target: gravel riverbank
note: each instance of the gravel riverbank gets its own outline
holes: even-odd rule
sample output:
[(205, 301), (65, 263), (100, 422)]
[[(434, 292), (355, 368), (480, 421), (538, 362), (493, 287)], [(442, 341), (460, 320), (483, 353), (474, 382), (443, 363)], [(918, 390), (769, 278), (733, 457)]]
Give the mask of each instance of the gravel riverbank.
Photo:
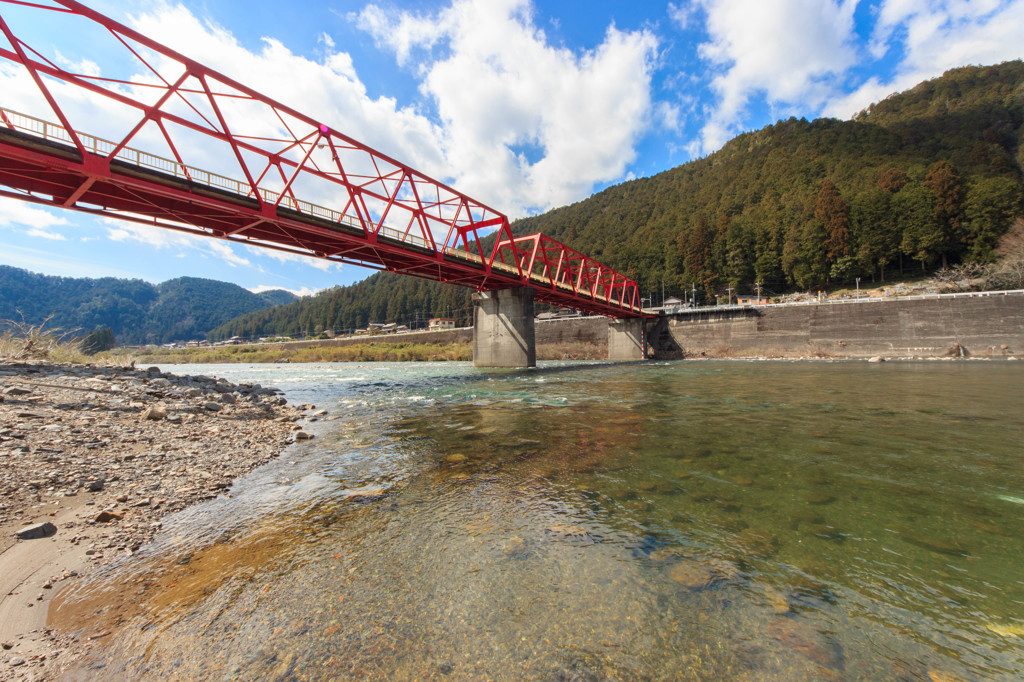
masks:
[(235, 385), (221, 379), (128, 368), (40, 363), (0, 363), (0, 655), (0, 680), (51, 679), (102, 633), (56, 633), (46, 628), (46, 614), (50, 599), (66, 581), (78, 579), (101, 565), (133, 554), (159, 530), (162, 516), (229, 491), (233, 479), (274, 458), (293, 440), (310, 437), (295, 424), (311, 406), (289, 407), (278, 390), (257, 385)]

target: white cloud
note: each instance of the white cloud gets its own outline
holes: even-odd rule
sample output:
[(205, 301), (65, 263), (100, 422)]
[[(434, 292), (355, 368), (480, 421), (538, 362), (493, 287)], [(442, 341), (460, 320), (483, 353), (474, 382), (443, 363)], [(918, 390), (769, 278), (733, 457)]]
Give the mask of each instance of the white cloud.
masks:
[(64, 242), (67, 238), (61, 233), (53, 231), (53, 227), (69, 225), (68, 220), (63, 217), (54, 215), (47, 209), (40, 208), (32, 204), (6, 197), (0, 197), (0, 227), (22, 230), (29, 236)]
[(806, 111), (819, 109), (836, 90), (835, 77), (843, 73), (855, 63), (856, 53), (853, 47), (853, 13), (857, 2), (853, 0), (701, 0), (701, 5), (706, 15), (707, 41), (700, 46), (700, 56), (718, 71), (711, 82), (716, 99), (707, 116), (707, 121), (701, 132), (701, 150), (706, 153), (716, 149), (742, 130), (751, 98), (762, 95), (771, 106), (790, 106)]
[(344, 267), (341, 263), (311, 256), (272, 249), (268, 249), (252, 245), (247, 245), (246, 248), (252, 253), (261, 256), (267, 257), (282, 263), (297, 263), (317, 269), (324, 272), (329, 272), (333, 270), (340, 270)]
[(670, 2), (668, 5), (668, 14), (671, 20), (681, 29), (685, 30), (689, 28), (697, 13), (698, 5), (685, 0), (683, 4), (679, 5)]
[(50, 232), (44, 229), (38, 228), (31, 228), (25, 233), (29, 236), (47, 239), (54, 241), (66, 241), (67, 238), (63, 235), (59, 233)]
[(939, 0), (883, 0), (871, 45), (872, 55), (879, 59), (894, 50), (903, 56), (892, 77), (885, 84), (877, 78), (870, 79), (853, 92), (832, 102), (826, 111), (829, 115), (847, 117), (894, 92), (901, 91), (925, 80), (939, 76), (947, 69), (970, 64), (991, 64), (1021, 58), (1024, 54), (1021, 32), (1024, 25), (1024, 0)]
[(249, 288), (249, 291), (258, 294), (266, 291), (279, 290), (284, 290), (294, 294), (300, 297), (307, 296), (311, 296), (322, 290), (318, 289), (313, 289), (308, 287), (304, 287), (297, 289), (279, 286), (265, 285), (257, 285), (259, 286)]
[(183, 253), (190, 257), (200, 257), (217, 259), (232, 267), (252, 267), (252, 261), (238, 254), (233, 244), (213, 238), (195, 235), (159, 227), (133, 223), (108, 218), (103, 220), (107, 228), (107, 237), (114, 242), (138, 242), (158, 250), (167, 249), (181, 250), (176, 256), (182, 257)]
[(372, 4), (359, 13), (360, 26), (393, 52), (403, 65), (418, 56), (413, 72), (422, 75), (421, 91), (435, 102), (441, 119), (444, 152), (458, 189), (515, 217), (533, 209), (544, 209), (577, 200), (591, 191), (596, 183), (620, 178), (635, 157), (634, 143), (651, 122), (651, 78), (658, 40), (648, 30), (628, 32), (609, 26), (602, 43), (593, 49), (577, 53), (552, 46), (532, 18), (533, 8), (529, 0), (457, 0), (431, 17), (390, 12)]

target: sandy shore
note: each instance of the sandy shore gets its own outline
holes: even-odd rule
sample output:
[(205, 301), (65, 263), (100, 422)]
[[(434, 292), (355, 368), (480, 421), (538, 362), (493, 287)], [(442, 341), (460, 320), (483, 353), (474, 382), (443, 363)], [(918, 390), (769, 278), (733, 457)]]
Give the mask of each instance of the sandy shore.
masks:
[(104, 633), (61, 633), (47, 629), (47, 612), (52, 596), (68, 583), (113, 560), (133, 553), (159, 530), (161, 517), (202, 500), (229, 493), (232, 479), (274, 458), (292, 439), (308, 437), (295, 423), (310, 406), (290, 407), (275, 389), (231, 383), (209, 377), (180, 377), (151, 368), (147, 371), (123, 368), (39, 363), (25, 364), (0, 361), (0, 651), (0, 681), (53, 679)]

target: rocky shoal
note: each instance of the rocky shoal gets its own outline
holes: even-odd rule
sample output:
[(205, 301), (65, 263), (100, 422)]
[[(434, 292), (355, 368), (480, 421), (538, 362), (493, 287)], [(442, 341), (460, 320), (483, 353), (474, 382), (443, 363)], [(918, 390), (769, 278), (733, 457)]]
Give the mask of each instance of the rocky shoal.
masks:
[[(233, 384), (225, 380), (203, 376), (177, 376), (152, 367), (147, 370), (112, 366), (0, 362), (0, 555), (20, 542), (58, 542), (62, 552), (84, 553), (84, 567), (79, 571), (64, 571), (35, 584), (19, 586), (0, 598), (10, 600), (41, 588), (51, 594), (58, 581), (72, 579), (110, 561), (134, 553), (160, 529), (162, 516), (226, 492), (233, 479), (274, 458), (292, 441), (311, 437), (296, 424), (312, 406), (288, 406), (280, 391), (255, 384)], [(24, 651), (31, 656), (19, 657), (17, 643), (7, 633), (0, 656), (0, 680), (12, 672), (45, 665), (47, 646)]]

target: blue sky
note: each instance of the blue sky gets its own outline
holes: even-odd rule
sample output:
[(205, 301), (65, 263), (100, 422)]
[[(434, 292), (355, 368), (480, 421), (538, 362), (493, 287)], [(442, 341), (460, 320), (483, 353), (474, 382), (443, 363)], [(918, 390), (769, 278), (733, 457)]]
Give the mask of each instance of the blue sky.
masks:
[[(651, 175), (715, 151), (731, 137), (790, 116), (848, 118), (874, 101), (959, 65), (995, 63), (1024, 56), (1024, 0), (706, 0), (665, 2), (594, 0), (422, 0), (398, 2), (218, 0), (165, 3), (98, 0), (89, 6), (222, 72), (444, 181), (514, 218), (578, 201), (614, 183)], [(135, 277), (155, 282), (186, 275), (231, 281), (251, 289), (282, 288), (305, 293), (365, 278), (365, 270), (40, 207), (0, 198), (0, 263), (53, 275)], [(0, 2), (0, 12), (20, 36), (45, 54), (107, 74), (117, 57), (81, 32), (58, 23), (33, 21), (24, 10)], [(11, 63), (0, 63), (0, 106), (21, 111), (34, 105), (20, 99), (24, 77)]]

